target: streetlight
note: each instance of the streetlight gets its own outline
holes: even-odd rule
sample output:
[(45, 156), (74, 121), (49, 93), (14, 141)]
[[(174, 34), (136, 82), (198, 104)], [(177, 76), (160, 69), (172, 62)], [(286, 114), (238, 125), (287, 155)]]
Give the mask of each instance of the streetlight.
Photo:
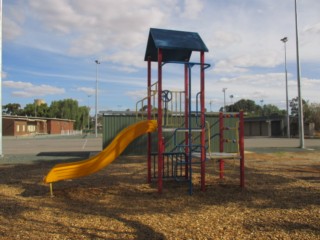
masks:
[(226, 112), (226, 98), (225, 93), (227, 88), (223, 88), (222, 90), (224, 94), (224, 106), (223, 111)]
[(231, 113), (233, 110), (233, 99), (234, 95), (230, 95), (231, 103)]
[(287, 115), (286, 113), (287, 130), (287, 137), (290, 138), (290, 125), (289, 112), (288, 95), (288, 84), (287, 73), (287, 69), (286, 52), (286, 43), (288, 40), (288, 38), (286, 37), (282, 38), (281, 40), (284, 44), (285, 60), (285, 76), (286, 92), (286, 109)]
[(95, 60), (96, 66), (96, 81), (95, 98), (95, 137), (97, 137), (98, 133), (97, 125), (98, 123), (98, 65), (101, 63), (97, 60)]
[(90, 99), (89, 99), (91, 96), (92, 95), (88, 95), (88, 133), (89, 133), (90, 127)]
[[(1, 27), (0, 36), (0, 93), (2, 97), (2, 48), (3, 43), (2, 36), (2, 27), (3, 23), (2, 19), (3, 11), (2, 0), (0, 2), (0, 23)], [(0, 98), (0, 158), (4, 157), (3, 156), (3, 146), (2, 131), (3, 133), (2, 124), (2, 98), (1, 96)]]
[(303, 109), (301, 93), (300, 74), (300, 67), (299, 52), (299, 48), (298, 29), (297, 10), (297, 4), (296, 0), (295, 1), (295, 21), (296, 39), (296, 48), (297, 66), (297, 77), (298, 91), (299, 113), (298, 115), (299, 119), (299, 132), (300, 144), (300, 148), (304, 148), (305, 147), (304, 142), (304, 128), (303, 113)]
[(264, 116), (263, 105), (264, 100), (262, 99), (260, 100), (261, 106), (261, 115)]
[(210, 105), (210, 112), (212, 112), (212, 105), (213, 101), (211, 99), (209, 103)]

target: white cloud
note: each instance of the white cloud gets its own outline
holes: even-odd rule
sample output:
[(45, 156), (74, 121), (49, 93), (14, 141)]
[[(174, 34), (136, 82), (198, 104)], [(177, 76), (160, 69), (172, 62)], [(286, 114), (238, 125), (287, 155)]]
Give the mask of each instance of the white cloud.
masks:
[(93, 88), (84, 87), (80, 87), (75, 90), (82, 92), (83, 92), (87, 95), (94, 95), (95, 93), (95, 89)]
[(235, 66), (233, 62), (229, 60), (219, 60), (214, 66), (213, 71), (216, 73), (221, 74), (225, 74), (244, 73), (248, 71), (247, 69), (240, 67)]
[(219, 31), (215, 31), (210, 39), (209, 39), (207, 44), (209, 49), (223, 48), (227, 48), (231, 45), (237, 44), (241, 43), (241, 37), (237, 33), (220, 30)]
[(141, 56), (140, 52), (134, 50), (130, 51), (126, 51), (120, 50), (115, 53), (103, 56), (100, 61), (106, 62), (110, 62), (115, 63), (115, 68), (117, 68), (123, 70), (127, 69), (126, 70), (125, 72), (135, 72), (137, 68), (144, 68), (147, 66), (145, 61), (144, 60), (144, 56)]
[(184, 0), (183, 13), (182, 11), (181, 16), (185, 18), (194, 19), (198, 18), (201, 13), (202, 10), (204, 6), (203, 3), (203, 1), (199, 0)]
[(45, 0), (45, 4), (43, 0), (33, 0), (29, 2), (32, 10), (39, 13), (36, 17), (41, 23), (44, 30), (61, 37), (61, 34), (67, 36), (67, 53), (73, 56), (84, 56), (98, 54), (100, 56), (107, 55), (115, 51), (122, 49), (131, 49), (145, 43), (146, 30), (151, 26), (156, 26), (165, 20), (165, 14), (158, 5), (162, 5), (156, 1), (130, 1), (126, 0), (116, 1), (97, 1), (93, 4), (88, 4), (88, 2), (83, 0), (75, 1), (69, 1), (59, 0), (55, 1)]
[(278, 52), (272, 51), (274, 52), (257, 52), (254, 54), (246, 54), (236, 57), (233, 59), (231, 61), (233, 65), (241, 67), (274, 67), (278, 65), (283, 62), (283, 60), (282, 56), (280, 56)]
[[(140, 90), (138, 91), (130, 91), (126, 92), (126, 95), (135, 100), (136, 101), (138, 101), (146, 97), (147, 95), (147, 91), (145, 90)], [(146, 104), (146, 101), (145, 102)]]
[[(26, 96), (61, 91), (65, 89), (53, 86), (62, 80), (64, 88), (75, 90), (74, 84), (76, 79), (78, 89), (67, 94), (80, 94), (75, 98), (80, 99), (86, 93), (90, 93), (94, 89), (81, 86), (91, 86), (89, 82), (94, 80), (95, 68), (92, 64), (94, 59), (99, 59), (102, 63), (99, 69), (99, 81), (101, 81), (101, 91), (111, 94), (115, 94), (114, 88), (121, 86), (121, 91), (128, 94), (129, 104), (121, 103), (129, 106), (133, 97), (146, 89), (146, 72), (140, 71), (147, 68), (143, 60), (150, 27), (172, 29), (198, 32), (209, 49), (205, 60), (214, 66), (206, 71), (206, 90), (218, 102), (222, 87), (228, 87), (228, 93), (238, 96), (234, 100), (241, 97), (261, 99), (278, 102), (283, 100), (284, 79), (283, 68), (284, 60), (283, 43), (279, 40), (286, 35), (289, 39), (287, 46), (287, 56), (289, 71), (289, 89), (292, 96), (296, 95), (295, 65), (296, 59), (295, 45), (294, 10), (293, 2), (270, 0), (241, 1), (179, 0), (95, 0), (94, 3), (86, 0), (17, 0), (4, 2), (4, 36), (7, 46), (11, 49), (28, 49), (27, 54), (21, 51), (19, 61), (11, 60), (13, 53), (5, 53), (4, 68), (11, 79), (20, 79), (23, 72), (25, 82), (5, 81), (6, 89), (16, 87), (16, 96)], [(316, 99), (319, 91), (319, 51), (317, 51), (320, 40), (319, 0), (309, 0), (298, 3), (299, 11), (300, 55), (303, 79), (302, 77), (303, 96), (307, 99)], [(165, 88), (183, 89), (183, 77), (176, 73), (176, 69), (167, 67), (163, 71)], [(41, 83), (48, 83), (47, 87), (43, 85), (36, 86), (30, 83), (41, 78)], [(156, 81), (156, 70), (153, 66), (153, 81)], [(46, 60), (33, 58), (34, 56), (46, 56)], [(193, 56), (196, 62), (199, 56), (196, 52)], [(31, 92), (33, 87), (41, 93)], [(194, 91), (198, 89), (198, 84), (194, 84)], [(37, 55), (31, 51), (37, 49)]]
[(7, 73), (4, 71), (2, 71), (2, 79), (8, 78), (7, 77)]
[(16, 89), (20, 89), (31, 88), (33, 85), (32, 84), (28, 82), (24, 82), (18, 81), (17, 82), (13, 81), (3, 81), (3, 83), (2, 83), (4, 87), (12, 88)]
[(259, 67), (267, 68), (271, 68), (283, 63), (283, 58), (279, 54), (279, 52), (272, 51), (274, 52), (262, 52), (254, 54), (245, 54), (231, 58), (227, 59), (223, 59), (217, 62), (212, 70), (216, 73), (223, 74), (236, 74), (248, 72), (250, 68)]
[(61, 94), (65, 93), (65, 92), (64, 88), (60, 88), (44, 84), (39, 85), (35, 85), (29, 82), (25, 82), (17, 81), (19, 82), (9, 81), (4, 81), (2, 86), (15, 89), (22, 89), (24, 90), (16, 91), (12, 91), (12, 93), (11, 93), (13, 97), (40, 97), (48, 95), (54, 95)]
[[(258, 85), (263, 86), (276, 86), (283, 85), (285, 81), (281, 81), (285, 78), (283, 73), (269, 73), (267, 74), (257, 74), (243, 75), (235, 77), (224, 77), (220, 79), (221, 82), (235, 84), (233, 85), (238, 85), (240, 84), (254, 86)], [(290, 77), (290, 75), (287, 76)]]
[(80, 14), (76, 12), (70, 1), (60, 0), (51, 1), (49, 0), (30, 0), (29, 2), (31, 10), (38, 13), (34, 17), (39, 20), (49, 28), (48, 31), (52, 30), (57, 31), (63, 33), (70, 33), (74, 28), (78, 28), (81, 26), (85, 26), (89, 23), (93, 22), (92, 19), (85, 15), (81, 16)]
[(320, 22), (319, 22), (315, 24), (310, 26), (311, 25), (307, 25), (304, 29), (303, 32), (309, 32), (315, 34), (320, 34)]
[(3, 20), (3, 36), (5, 41), (7, 41), (12, 40), (16, 38), (22, 34), (22, 30), (20, 26), (17, 23), (10, 19), (6, 17), (4, 17)]

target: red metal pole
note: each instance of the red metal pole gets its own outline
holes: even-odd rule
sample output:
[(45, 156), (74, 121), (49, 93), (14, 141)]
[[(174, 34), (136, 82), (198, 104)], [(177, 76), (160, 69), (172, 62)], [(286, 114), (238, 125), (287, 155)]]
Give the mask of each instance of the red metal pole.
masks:
[[(148, 74), (147, 78), (148, 92), (148, 120), (151, 120), (151, 82), (151, 59), (152, 58), (148, 57)], [(151, 150), (152, 142), (151, 133), (148, 133), (147, 142), (147, 155), (148, 153), (147, 160), (147, 166), (148, 170), (147, 175), (147, 182), (150, 183), (151, 183)]]
[(245, 186), (245, 181), (244, 164), (245, 159), (244, 152), (244, 115), (243, 111), (240, 111), (239, 122), (239, 142), (240, 158), (241, 156), (240, 163), (240, 184), (241, 188), (244, 188)]
[[(188, 129), (189, 125), (189, 117), (188, 119), (189, 113), (189, 71), (188, 66), (189, 65), (185, 64), (184, 71), (185, 79), (184, 83), (185, 99), (184, 98), (185, 104), (185, 128)], [(189, 142), (188, 136), (188, 132), (186, 132), (185, 135), (185, 146), (186, 146), (185, 150), (186, 160), (185, 158), (186, 163), (185, 168), (185, 174), (186, 180), (188, 177), (188, 164), (189, 158), (188, 160), (189, 154), (189, 150), (188, 146)]]
[(163, 145), (162, 126), (162, 77), (162, 49), (158, 49), (158, 193), (162, 193), (163, 183), (163, 178), (162, 180), (163, 174)]
[[(219, 147), (220, 152), (223, 152), (224, 150), (224, 116), (223, 112), (220, 112), (219, 115), (219, 132), (220, 136)], [(219, 163), (220, 169), (220, 179), (223, 179), (224, 175), (224, 160), (222, 159), (220, 159), (220, 165)]]
[(204, 53), (205, 52), (201, 51), (200, 56), (201, 61), (200, 72), (200, 95), (201, 115), (201, 163), (201, 191), (205, 191), (205, 162), (206, 158), (205, 145), (205, 80), (204, 57)]

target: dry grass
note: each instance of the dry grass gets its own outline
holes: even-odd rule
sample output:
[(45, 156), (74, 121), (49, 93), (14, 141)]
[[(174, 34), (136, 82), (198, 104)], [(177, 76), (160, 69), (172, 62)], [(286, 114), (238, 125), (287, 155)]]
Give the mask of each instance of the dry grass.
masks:
[(158, 195), (155, 184), (146, 184), (146, 159), (142, 157), (122, 157), (118, 159), (107, 168), (97, 174), (76, 180), (61, 182), (54, 184), (55, 197), (50, 198), (48, 186), (42, 184), (42, 178), (53, 164), (45, 161), (30, 165), (0, 165), (0, 239), (300, 239), (320, 239), (320, 169), (319, 152), (301, 152), (296, 153), (248, 154), (246, 164), (246, 189), (241, 191), (239, 187), (238, 170), (237, 164), (232, 161), (227, 164), (226, 177), (224, 181), (219, 181), (215, 172), (216, 166), (212, 163), (208, 163), (207, 188), (206, 192), (200, 192), (199, 177), (195, 169), (194, 180), (194, 194), (189, 197), (187, 183), (165, 182), (163, 194)]

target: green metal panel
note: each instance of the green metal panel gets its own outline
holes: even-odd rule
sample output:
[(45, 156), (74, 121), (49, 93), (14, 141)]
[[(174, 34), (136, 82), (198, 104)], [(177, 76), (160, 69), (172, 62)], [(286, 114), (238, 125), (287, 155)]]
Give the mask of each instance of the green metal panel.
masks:
[[(103, 148), (105, 148), (116, 136), (122, 130), (130, 125), (142, 120), (137, 118), (136, 115), (130, 115), (128, 114), (124, 115), (118, 114), (120, 115), (103, 115)], [(209, 141), (209, 135), (206, 130), (206, 143), (207, 151), (218, 152), (219, 150), (219, 118), (215, 115), (208, 115), (206, 117), (207, 126), (210, 125), (210, 148), (208, 147)], [(147, 155), (147, 133), (130, 143), (123, 153), (123, 155)], [(184, 145), (185, 133), (183, 132), (178, 132), (175, 137), (172, 130), (171, 132), (164, 132), (163, 135), (165, 139), (165, 150), (166, 152), (182, 150), (176, 148), (176, 144)], [(235, 129), (224, 131), (224, 138), (230, 140), (230, 142), (224, 144), (224, 152), (238, 152), (238, 146), (237, 142), (231, 142), (236, 139), (237, 141), (238, 137)], [(235, 118), (224, 118), (224, 126), (232, 128), (238, 127), (237, 123), (239, 119)], [(152, 139), (152, 151), (157, 153), (157, 132), (151, 133)], [(194, 145), (200, 144), (200, 132), (192, 131), (192, 140)], [(197, 120), (195, 116), (193, 116), (191, 122), (193, 128), (199, 128), (197, 124)]]

